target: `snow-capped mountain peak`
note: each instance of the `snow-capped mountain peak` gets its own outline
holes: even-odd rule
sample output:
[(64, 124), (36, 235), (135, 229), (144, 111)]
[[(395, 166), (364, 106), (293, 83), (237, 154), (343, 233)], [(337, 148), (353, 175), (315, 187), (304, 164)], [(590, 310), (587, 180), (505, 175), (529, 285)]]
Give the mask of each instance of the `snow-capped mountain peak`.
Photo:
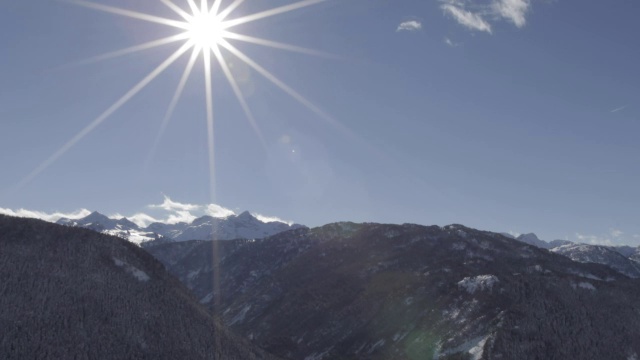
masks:
[(96, 231), (118, 236), (139, 244), (145, 242), (162, 239), (168, 241), (205, 240), (217, 239), (222, 240), (227, 240), (239, 238), (255, 239), (270, 236), (286, 230), (303, 227), (297, 224), (290, 225), (286, 223), (277, 221), (263, 222), (246, 210), (238, 215), (230, 215), (226, 217), (215, 217), (207, 215), (195, 219), (190, 223), (183, 222), (173, 223), (154, 222), (145, 227), (140, 227), (125, 217), (118, 219), (111, 218), (98, 212), (94, 211), (86, 217), (74, 220), (65, 218), (58, 219), (58, 224), (88, 228)]

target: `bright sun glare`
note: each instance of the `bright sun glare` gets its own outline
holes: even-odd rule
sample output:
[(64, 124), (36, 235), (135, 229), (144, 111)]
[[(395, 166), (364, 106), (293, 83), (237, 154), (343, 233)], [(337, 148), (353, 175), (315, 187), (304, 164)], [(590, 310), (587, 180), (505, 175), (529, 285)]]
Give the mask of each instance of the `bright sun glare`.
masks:
[(188, 27), (186, 34), (189, 40), (193, 42), (195, 46), (201, 49), (212, 51), (217, 47), (224, 38), (225, 32), (225, 27), (223, 19), (220, 16), (209, 9), (201, 9), (196, 13), (187, 21)]
[(236, 41), (267, 47), (312, 55), (327, 56), (327, 54), (306, 48), (243, 34), (236, 31), (241, 25), (289, 12), (327, 1), (328, 0), (304, 0), (242, 16), (233, 17), (233, 12), (247, 0), (200, 0), (199, 4), (194, 0), (182, 0), (182, 5), (178, 5), (171, 0), (158, 0), (179, 18), (173, 19), (85, 0), (66, 0), (73, 4), (121, 16), (167, 26), (178, 30), (174, 35), (111, 52), (89, 59), (83, 62), (95, 62), (167, 45), (179, 43), (178, 49), (161, 63), (120, 98), (74, 136), (22, 180), (19, 187), (32, 180), (88, 134), (119, 109), (185, 54), (189, 54), (189, 59), (170, 102), (150, 154), (152, 156), (172, 115), (198, 59), (202, 59), (206, 100), (206, 118), (208, 141), (211, 193), (214, 194), (214, 104), (212, 82), (212, 73), (217, 70), (223, 74), (260, 141), (265, 144), (257, 123), (241, 90), (238, 83), (230, 69), (229, 60), (242, 62), (324, 120), (339, 126), (335, 121), (307, 99), (232, 44)]

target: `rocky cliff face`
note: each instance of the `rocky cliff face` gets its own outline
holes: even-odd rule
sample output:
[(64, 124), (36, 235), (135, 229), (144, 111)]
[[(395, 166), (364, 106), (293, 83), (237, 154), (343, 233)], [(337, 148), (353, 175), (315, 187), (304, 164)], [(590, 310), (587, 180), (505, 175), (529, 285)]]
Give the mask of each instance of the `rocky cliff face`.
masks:
[(272, 359), (271, 356), (241, 340), (219, 325), (180, 282), (166, 272), (162, 265), (142, 249), (122, 239), (88, 230), (52, 224), (37, 220), (0, 216), (0, 359), (247, 359)]
[(262, 240), (218, 242), (207, 241), (160, 245), (147, 249), (193, 290), (202, 303), (221, 316), (230, 327), (267, 350), (288, 359), (582, 359), (627, 359), (640, 354), (640, 283), (602, 265), (577, 263), (567, 258), (493, 233), (478, 231), (458, 225), (443, 227), (431, 226), (336, 223), (313, 229), (301, 229), (285, 232)]

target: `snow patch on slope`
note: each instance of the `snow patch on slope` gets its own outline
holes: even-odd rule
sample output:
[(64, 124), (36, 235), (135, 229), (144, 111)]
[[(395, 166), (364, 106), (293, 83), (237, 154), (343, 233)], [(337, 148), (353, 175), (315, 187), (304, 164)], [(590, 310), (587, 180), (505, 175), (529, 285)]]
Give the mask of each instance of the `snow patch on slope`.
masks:
[(473, 277), (466, 277), (462, 280), (457, 283), (459, 288), (464, 288), (468, 293), (473, 294), (477, 291), (491, 290), (495, 284), (499, 282), (499, 279), (494, 275), (481, 275)]
[(113, 258), (115, 265), (122, 268), (133, 276), (138, 280), (142, 282), (145, 282), (150, 280), (150, 278), (148, 274), (141, 270), (117, 258), (113, 257)]
[(249, 305), (246, 305), (229, 323), (230, 327), (231, 325), (235, 325), (237, 323), (243, 323), (241, 322), (245, 320), (246, 315), (251, 308), (253, 306)]
[(490, 335), (483, 337), (477, 337), (470, 340), (454, 348), (443, 351), (436, 350), (436, 352), (434, 355), (434, 359), (439, 359), (451, 355), (461, 353), (467, 353), (470, 355), (470, 359), (475, 360), (480, 360), (483, 356), (485, 344), (490, 337)]
[(579, 282), (578, 284), (572, 283), (571, 285), (573, 289), (581, 288), (586, 290), (595, 291), (596, 289), (596, 287), (592, 284), (588, 282)]

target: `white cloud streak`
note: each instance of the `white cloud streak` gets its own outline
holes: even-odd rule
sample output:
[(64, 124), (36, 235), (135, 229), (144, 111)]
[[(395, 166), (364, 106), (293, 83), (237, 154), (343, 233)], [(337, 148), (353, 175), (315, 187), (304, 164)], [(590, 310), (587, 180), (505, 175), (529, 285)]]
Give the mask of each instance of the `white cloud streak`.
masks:
[(147, 207), (154, 209), (163, 209), (167, 211), (186, 211), (197, 210), (199, 207), (199, 205), (186, 204), (172, 201), (168, 196), (164, 195), (164, 200), (162, 204), (156, 205), (150, 205)]
[(612, 240), (608, 237), (607, 236), (587, 235), (576, 233), (575, 235), (579, 242), (580, 242), (593, 245), (603, 245), (610, 246), (614, 244)]
[[(613, 228), (609, 230), (608, 234), (600, 235), (588, 235), (577, 233), (575, 235), (578, 241), (584, 243), (595, 245), (605, 245), (607, 246), (620, 245), (625, 243), (625, 233), (618, 229)], [(637, 238), (633, 235), (630, 235), (631, 238)]]
[(444, 39), (444, 43), (449, 46), (452, 47), (456, 47), (460, 46), (460, 44), (453, 41), (450, 38), (446, 37)]
[(615, 238), (617, 238), (623, 235), (624, 234), (621, 230), (617, 229), (611, 229), (610, 231), (610, 235)]
[(70, 213), (65, 213), (59, 212), (49, 213), (38, 211), (23, 209), (14, 210), (6, 208), (0, 208), (0, 214), (18, 217), (35, 218), (51, 222), (55, 222), (62, 218), (77, 219), (88, 216), (92, 212), (85, 209), (78, 210)]
[(262, 215), (257, 213), (250, 213), (260, 221), (265, 223), (274, 222), (280, 222), (285, 223), (289, 225), (291, 225), (295, 222), (283, 220), (277, 217), (267, 216)]
[(521, 28), (526, 25), (526, 17), (531, 8), (531, 0), (492, 0), (483, 3), (478, 0), (440, 0), (441, 3), (440, 8), (448, 15), (461, 25), (471, 30), (492, 33), (492, 26), (491, 22), (499, 20), (505, 20), (514, 24), (516, 27)]
[(232, 210), (228, 209), (225, 208), (216, 204), (210, 204), (206, 206), (205, 214), (215, 217), (227, 217), (235, 214)]
[(163, 220), (157, 219), (147, 214), (143, 213), (137, 213), (132, 216), (128, 217), (128, 219), (137, 225), (141, 227), (145, 227), (152, 223), (156, 222), (160, 222)]
[(452, 17), (460, 24), (472, 30), (485, 32), (492, 33), (491, 25), (483, 18), (480, 14), (469, 11), (460, 6), (456, 3), (448, 3), (441, 5), (441, 9)]
[(179, 210), (174, 213), (169, 215), (167, 219), (162, 222), (165, 222), (169, 224), (174, 224), (182, 222), (189, 223), (196, 219), (198, 217), (190, 212), (185, 210)]
[(216, 204), (211, 204), (203, 205), (183, 203), (171, 200), (169, 196), (164, 195), (164, 200), (162, 204), (153, 205), (149, 205), (148, 208), (153, 209), (160, 209), (170, 213), (165, 215), (164, 219), (159, 220), (162, 222), (173, 224), (181, 222), (185, 222), (189, 223), (198, 217), (204, 215), (220, 218), (224, 218), (236, 214), (231, 210)]
[(626, 106), (622, 106), (614, 109), (609, 112), (613, 113), (617, 113), (616, 112), (624, 110), (627, 106), (625, 105)]
[(526, 24), (526, 14), (529, 10), (531, 5), (529, 0), (494, 0), (490, 6), (494, 13), (509, 21), (513, 23), (516, 27), (521, 28)]
[(420, 21), (414, 20), (408, 20), (410, 21), (405, 21), (399, 24), (396, 30), (396, 32), (406, 31), (410, 32), (414, 32), (422, 30), (422, 24)]

